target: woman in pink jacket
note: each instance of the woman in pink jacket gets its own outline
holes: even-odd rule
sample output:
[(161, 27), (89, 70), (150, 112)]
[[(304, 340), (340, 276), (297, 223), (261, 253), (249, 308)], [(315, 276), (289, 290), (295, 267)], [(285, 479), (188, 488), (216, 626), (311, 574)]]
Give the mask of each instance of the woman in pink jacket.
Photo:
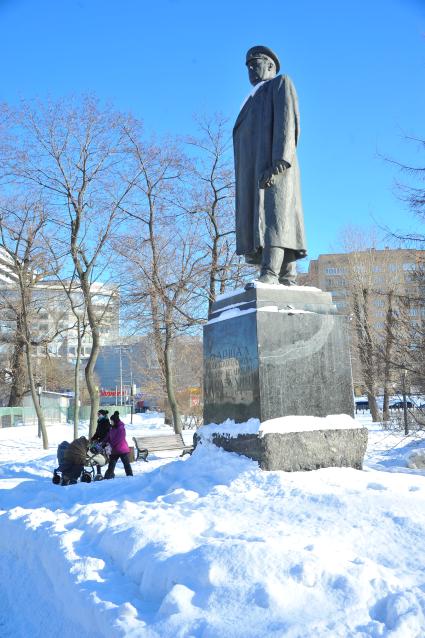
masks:
[(125, 424), (120, 420), (118, 410), (111, 417), (111, 427), (105, 441), (109, 443), (112, 447), (109, 464), (104, 479), (110, 479), (115, 477), (114, 470), (118, 459), (120, 458), (123, 464), (127, 476), (133, 476), (133, 474), (129, 459), (129, 454), (130, 450), (126, 440)]

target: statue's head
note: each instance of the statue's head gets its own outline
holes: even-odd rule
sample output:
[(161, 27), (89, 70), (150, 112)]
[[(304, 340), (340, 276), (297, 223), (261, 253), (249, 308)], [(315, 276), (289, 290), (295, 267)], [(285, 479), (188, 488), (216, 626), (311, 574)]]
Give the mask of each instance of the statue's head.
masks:
[(246, 55), (246, 64), (248, 69), (249, 79), (252, 85), (255, 85), (262, 81), (274, 78), (280, 69), (280, 63), (276, 54), (269, 48), (261, 45), (257, 45), (249, 49)]

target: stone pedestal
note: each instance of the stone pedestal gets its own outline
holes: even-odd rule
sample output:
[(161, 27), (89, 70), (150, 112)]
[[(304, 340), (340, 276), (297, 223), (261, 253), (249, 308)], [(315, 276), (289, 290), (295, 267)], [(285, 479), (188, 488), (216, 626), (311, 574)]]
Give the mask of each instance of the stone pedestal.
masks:
[[(329, 415), (354, 415), (351, 368), (348, 339), (347, 317), (337, 314), (329, 293), (306, 287), (260, 286), (219, 299), (214, 305), (204, 332), (204, 423), (223, 423), (227, 418), (240, 423), (256, 417), (261, 423), (284, 416), (304, 416), (325, 417)], [(231, 433), (221, 434), (219, 430), (210, 438), (214, 444), (226, 450), (247, 456), (257, 461), (262, 469), (291, 471), (315, 469), (332, 466), (361, 468), (367, 444), (367, 430), (354, 425), (345, 429), (321, 419), (324, 425), (315, 430), (249, 434)], [(198, 442), (202, 444), (202, 427), (197, 436)]]
[(351, 368), (347, 328), (347, 317), (337, 314), (330, 293), (307, 287), (263, 286), (237, 292), (214, 303), (208, 324), (204, 328), (204, 423), (220, 423), (229, 418), (241, 423), (252, 417), (264, 421), (282, 416), (302, 415), (323, 417), (332, 414), (354, 414)]
[[(214, 444), (229, 452), (235, 452), (257, 461), (261, 469), (271, 471), (275, 470), (288, 471), (306, 471), (329, 467), (351, 467), (361, 470), (368, 439), (368, 432), (366, 428), (353, 428), (351, 429), (335, 429), (280, 433), (269, 433), (262, 436), (255, 434), (239, 434), (235, 436), (220, 434), (215, 434), (210, 438)], [(202, 427), (197, 438), (197, 444), (202, 442)]]

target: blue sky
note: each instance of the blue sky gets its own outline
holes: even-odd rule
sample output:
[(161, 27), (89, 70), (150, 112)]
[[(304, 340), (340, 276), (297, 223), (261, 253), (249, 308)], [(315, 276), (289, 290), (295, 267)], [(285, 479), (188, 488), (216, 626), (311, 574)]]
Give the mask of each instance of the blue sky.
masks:
[(423, 151), (405, 141), (405, 135), (425, 138), (425, 0), (277, 0), (267, 3), (250, 0), (155, 0), (0, 0), (2, 80), (0, 87), (0, 99), (14, 103), (23, 98), (64, 95), (91, 92), (144, 119), (147, 130), (151, 133), (184, 135), (194, 131), (193, 114), (221, 111), (233, 121), (250, 87), (244, 63), (246, 50), (256, 43), (270, 46), (280, 56), (283, 72), (291, 76), (299, 94), (301, 117), (300, 159), (307, 238), (310, 258), (339, 248), (338, 237), (343, 226), (354, 224), (367, 228), (375, 222), (393, 229), (413, 230), (416, 223), (392, 192), (397, 170), (382, 159), (381, 155), (394, 157), (408, 163), (424, 165)]

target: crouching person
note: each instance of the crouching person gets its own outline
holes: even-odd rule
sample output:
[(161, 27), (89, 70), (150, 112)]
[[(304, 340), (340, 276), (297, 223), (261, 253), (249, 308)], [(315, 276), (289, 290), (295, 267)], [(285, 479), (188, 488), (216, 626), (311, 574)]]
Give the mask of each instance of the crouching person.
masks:
[(126, 441), (126, 433), (124, 423), (120, 420), (118, 410), (111, 417), (111, 427), (106, 440), (112, 448), (108, 467), (104, 477), (106, 479), (111, 479), (115, 477), (114, 471), (118, 459), (121, 459), (127, 476), (133, 476), (132, 468), (130, 464), (129, 455), (130, 449)]
[(86, 437), (83, 436), (75, 440), (63, 451), (63, 460), (60, 466), (62, 477), (61, 485), (64, 486), (77, 483), (78, 478), (80, 477), (83, 471), (87, 453), (89, 442)]

